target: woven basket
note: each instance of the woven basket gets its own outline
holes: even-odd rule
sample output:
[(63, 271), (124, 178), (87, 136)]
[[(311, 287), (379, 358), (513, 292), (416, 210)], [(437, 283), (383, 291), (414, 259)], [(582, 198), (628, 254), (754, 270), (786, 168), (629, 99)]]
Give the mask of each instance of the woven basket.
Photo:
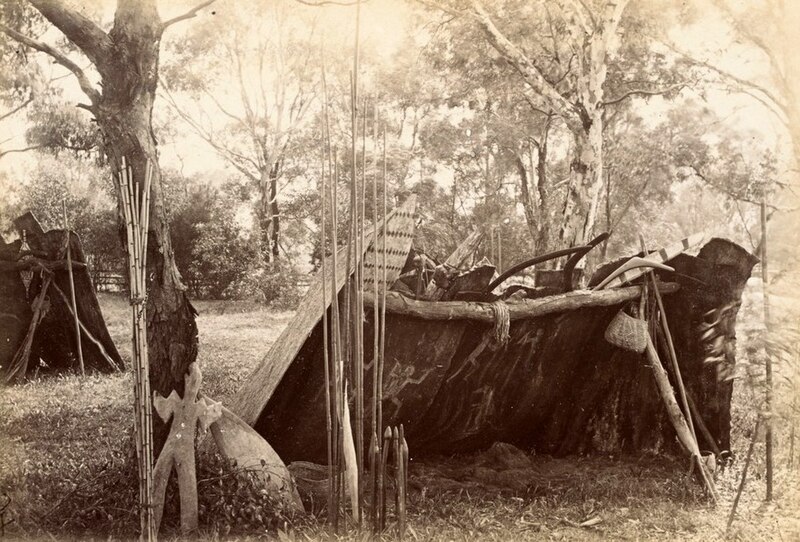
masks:
[(604, 337), (610, 343), (620, 348), (630, 351), (641, 353), (645, 351), (647, 345), (648, 329), (646, 321), (638, 318), (633, 317), (621, 310), (614, 318), (606, 329)]

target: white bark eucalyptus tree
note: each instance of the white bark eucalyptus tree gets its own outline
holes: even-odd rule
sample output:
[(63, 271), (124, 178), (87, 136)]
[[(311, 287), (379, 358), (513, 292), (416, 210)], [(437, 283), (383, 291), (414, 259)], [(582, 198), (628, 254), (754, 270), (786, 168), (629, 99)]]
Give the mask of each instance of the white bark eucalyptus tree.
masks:
[(320, 68), (319, 57), (320, 40), (315, 34), (315, 21), (303, 19), (291, 3), (280, 2), (237, 5), (230, 1), (220, 3), (220, 11), (214, 20), (196, 25), (178, 42), (166, 46), (175, 50), (175, 59), (163, 69), (164, 92), (168, 103), (181, 119), (227, 163), (252, 184), (259, 195), (255, 214), (259, 223), (261, 252), (265, 261), (279, 260), (281, 252), (281, 204), (288, 183), (285, 169), (298, 152), (294, 147), (318, 93)]
[[(147, 332), (152, 388), (165, 396), (175, 389), (182, 393), (185, 370), (196, 359), (198, 348), (196, 313), (189, 300), (174, 261), (158, 163), (157, 144), (152, 127), (152, 111), (158, 80), (159, 57), (162, 34), (172, 24), (195, 16), (214, 0), (204, 1), (183, 15), (164, 21), (160, 18), (156, 0), (118, 0), (112, 23), (108, 32), (84, 14), (83, 10), (62, 0), (27, 0), (30, 4), (84, 56), (99, 75), (100, 86), (93, 84), (93, 73), (87, 71), (65, 51), (2, 23), (0, 31), (29, 49), (47, 54), (76, 78), (89, 103), (78, 105), (93, 115), (104, 139), (104, 149), (114, 170), (119, 170), (124, 157), (137, 178), (144, 179), (148, 162), (152, 168), (152, 185), (147, 263)], [(161, 447), (167, 434), (165, 424), (156, 421), (154, 428), (156, 453)], [(124, 238), (124, 229), (121, 225), (120, 236)]]
[(590, 3), (580, 0), (559, 0), (548, 3), (557, 6), (565, 33), (564, 47), (570, 52), (564, 57), (570, 59), (565, 67), (567, 84), (553, 81), (547, 77), (535, 58), (531, 57), (522, 46), (511, 41), (495, 22), (495, 18), (479, 0), (472, 0), (465, 4), (458, 2), (449, 3), (426, 0), (419, 0), (423, 5), (444, 11), (452, 16), (469, 18), (481, 30), (488, 42), (499, 54), (523, 79), (527, 86), (547, 108), (560, 117), (570, 133), (573, 141), (568, 194), (563, 207), (564, 218), (559, 231), (559, 242), (566, 244), (581, 243), (590, 238), (594, 228), (603, 185), (603, 136), (604, 91), (610, 59), (615, 55), (620, 43), (619, 28), (628, 0), (611, 0)]

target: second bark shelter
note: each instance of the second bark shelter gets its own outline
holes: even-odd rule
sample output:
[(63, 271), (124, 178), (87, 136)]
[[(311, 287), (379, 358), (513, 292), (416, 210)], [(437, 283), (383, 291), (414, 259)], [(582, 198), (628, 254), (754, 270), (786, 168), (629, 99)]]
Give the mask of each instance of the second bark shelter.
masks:
[[(674, 451), (679, 449), (649, 368), (641, 356), (615, 348), (604, 339), (604, 331), (617, 312), (639, 294), (638, 287), (602, 292), (575, 292), (519, 301), (508, 299), (511, 322), (506, 343), (494, 339), (491, 303), (416, 301), (391, 292), (387, 305), (387, 334), (383, 408), (385, 425), (404, 425), (413, 456), (472, 451), (502, 441), (539, 452), (559, 455), (589, 452), (645, 452)], [(709, 313), (719, 316), (718, 340), (733, 345), (736, 314), (743, 289), (757, 259), (734, 243), (714, 238), (695, 256), (681, 255), (668, 262), (676, 271), (657, 273), (664, 284), (665, 302), (682, 374), (690, 397), (713, 442), (698, 435), (701, 448), (726, 450), (730, 443), (730, 403), (733, 383), (725, 376), (735, 362), (734, 348), (725, 348), (722, 362), (706, 364), (708, 345), (700, 330)], [(319, 323), (308, 337), (253, 424), (286, 462), (300, 460), (324, 463), (326, 457), (322, 328)], [(589, 283), (595, 285), (622, 262), (615, 262), (600, 269)], [(365, 346), (373, 343), (371, 315), (368, 311), (364, 337)], [(371, 367), (371, 348), (366, 348), (365, 367)], [(365, 404), (369, 404), (372, 395), (366, 390)], [(365, 380), (373, 378), (368, 368)]]

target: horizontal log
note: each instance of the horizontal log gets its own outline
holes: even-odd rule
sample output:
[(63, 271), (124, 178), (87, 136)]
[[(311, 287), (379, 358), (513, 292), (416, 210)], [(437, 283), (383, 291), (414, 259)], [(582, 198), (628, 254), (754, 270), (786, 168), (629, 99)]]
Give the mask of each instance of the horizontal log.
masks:
[[(639, 297), (641, 293), (641, 286), (633, 286), (596, 291), (581, 290), (530, 300), (507, 300), (511, 320), (529, 319), (554, 313), (570, 311), (586, 307), (600, 307), (617, 305)], [(495, 321), (495, 313), (490, 302), (446, 301), (422, 301), (410, 299), (395, 292), (386, 292), (386, 310), (391, 313), (431, 320), (454, 320), (459, 319), (481, 321), (490, 323)], [(660, 285), (660, 292), (666, 295), (678, 291), (680, 287), (678, 283), (665, 283)], [(372, 306), (373, 295), (365, 291), (364, 296), (364, 306)]]

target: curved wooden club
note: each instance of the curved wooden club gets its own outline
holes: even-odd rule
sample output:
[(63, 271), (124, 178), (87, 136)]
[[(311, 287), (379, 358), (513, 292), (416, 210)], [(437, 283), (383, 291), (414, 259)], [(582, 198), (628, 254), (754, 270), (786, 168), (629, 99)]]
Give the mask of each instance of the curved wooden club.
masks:
[(572, 276), (577, 263), (589, 252), (595, 247), (610, 237), (611, 233), (609, 232), (603, 232), (588, 243), (586, 247), (572, 255), (568, 260), (563, 269), (563, 288), (565, 292), (573, 291), (572, 280)]
[(607, 277), (599, 284), (591, 290), (601, 290), (609, 283), (618, 277), (633, 269), (642, 268), (655, 268), (671, 272), (676, 271), (671, 267), (656, 261), (638, 257), (631, 258)]
[(588, 251), (591, 247), (586, 245), (577, 246), (559, 250), (535, 257), (517, 264), (503, 273), (499, 277), (489, 284), (486, 291), (491, 292), (506, 280), (512, 276), (529, 267), (541, 263), (563, 256), (577, 253), (581, 251)]

